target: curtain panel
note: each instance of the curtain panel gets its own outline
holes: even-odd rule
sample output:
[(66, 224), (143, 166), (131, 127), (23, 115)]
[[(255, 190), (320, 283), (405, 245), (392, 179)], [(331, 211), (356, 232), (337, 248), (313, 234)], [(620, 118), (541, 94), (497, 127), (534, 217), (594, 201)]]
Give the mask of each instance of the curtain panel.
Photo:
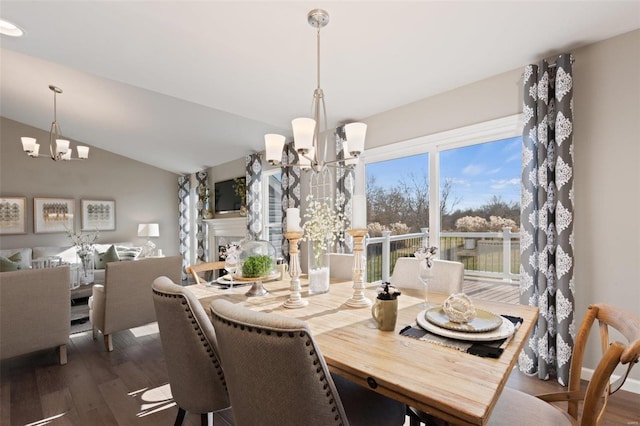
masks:
[(256, 240), (262, 237), (263, 224), (262, 219), (262, 155), (259, 153), (250, 154), (246, 159), (246, 191), (247, 213), (247, 222), (248, 238)]
[(576, 330), (575, 325), (573, 224), (574, 220), (573, 165), (573, 114), (572, 55), (566, 54), (558, 57), (555, 66), (543, 61), (538, 65), (526, 65), (524, 77), (522, 188), (521, 203), (521, 253), (520, 302), (525, 305), (537, 306), (540, 312), (538, 321), (532, 334), (519, 358), (519, 367), (522, 372), (545, 379), (555, 376), (560, 384), (567, 385)]
[[(204, 201), (199, 195), (196, 210), (196, 219), (195, 223), (196, 227), (196, 252), (197, 260), (203, 262), (207, 261), (208, 252), (207, 227), (205, 222), (204, 222), (206, 206)], [(208, 171), (200, 171), (196, 173), (196, 194), (204, 194), (209, 185), (208, 184)]]
[[(301, 171), (300, 167), (294, 166), (286, 166), (288, 164), (298, 164), (298, 155), (294, 147), (294, 141), (285, 144), (282, 155), (282, 164), (286, 165), (281, 167), (281, 178), (282, 194), (281, 198), (282, 214), (282, 229), (286, 232), (286, 212), (287, 208), (300, 208), (301, 202), (300, 197), (301, 175)], [(283, 257), (289, 262), (289, 242), (284, 236), (284, 231), (281, 244)]]
[(178, 223), (179, 227), (178, 231), (179, 243), (179, 253), (182, 258), (182, 263), (181, 278), (183, 281), (187, 279), (187, 275), (185, 271), (186, 267), (191, 264), (190, 237), (190, 214), (189, 207), (190, 185), (190, 178), (188, 175), (178, 176)]
[[(339, 167), (336, 170), (336, 199), (335, 204), (336, 210), (340, 213), (352, 223), (353, 219), (352, 214), (352, 203), (355, 179), (355, 172), (353, 168)], [(343, 144), (346, 140), (344, 125), (337, 128), (335, 133), (336, 159), (345, 159), (345, 153), (343, 149)], [(353, 248), (353, 239), (349, 234), (345, 233), (336, 244), (336, 253), (351, 253)]]

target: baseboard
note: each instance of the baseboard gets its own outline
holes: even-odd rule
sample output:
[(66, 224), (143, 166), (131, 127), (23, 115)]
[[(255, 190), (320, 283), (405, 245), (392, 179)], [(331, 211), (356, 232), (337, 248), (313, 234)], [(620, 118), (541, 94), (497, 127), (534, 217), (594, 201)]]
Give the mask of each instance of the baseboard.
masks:
[[(640, 380), (634, 379), (627, 377), (626, 381), (622, 387), (622, 390), (638, 394), (640, 394)], [(581, 379), (589, 381), (594, 373), (593, 369), (582, 368), (581, 373)], [(621, 376), (612, 375), (612, 382), (618, 379)]]

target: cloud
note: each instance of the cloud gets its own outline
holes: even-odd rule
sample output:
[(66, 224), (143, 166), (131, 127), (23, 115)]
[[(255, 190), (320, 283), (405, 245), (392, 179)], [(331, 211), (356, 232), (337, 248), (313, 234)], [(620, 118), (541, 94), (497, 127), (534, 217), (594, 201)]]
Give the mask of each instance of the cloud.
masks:
[(478, 175), (484, 172), (484, 167), (483, 165), (473, 164), (469, 164), (461, 171), (465, 174), (471, 175), (473, 176)]
[(505, 162), (521, 161), (522, 155), (519, 153), (511, 156), (506, 159)]
[(490, 186), (491, 189), (503, 189), (509, 186), (517, 185), (521, 185), (521, 180), (518, 178), (512, 178), (514, 179), (502, 180), (493, 180), (491, 185)]

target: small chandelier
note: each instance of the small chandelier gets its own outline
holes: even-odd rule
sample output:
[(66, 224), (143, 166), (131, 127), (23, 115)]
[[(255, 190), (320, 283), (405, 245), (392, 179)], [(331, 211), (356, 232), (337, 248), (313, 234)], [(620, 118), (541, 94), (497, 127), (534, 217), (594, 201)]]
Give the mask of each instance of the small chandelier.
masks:
[(54, 118), (51, 124), (49, 139), (49, 155), (39, 153), (40, 148), (40, 144), (36, 143), (36, 138), (24, 137), (21, 138), (23, 149), (29, 156), (34, 158), (39, 157), (48, 157), (55, 161), (64, 160), (83, 160), (88, 158), (89, 147), (77, 145), (77, 150), (78, 158), (72, 158), (72, 149), (69, 145), (69, 140), (61, 139), (61, 132), (60, 127), (57, 121), (57, 116), (56, 95), (62, 93), (61, 89), (53, 85), (49, 85), (49, 89), (53, 92), (54, 96), (53, 108), (54, 112)]
[[(326, 110), (323, 91), (320, 85), (320, 30), (329, 23), (329, 14), (323, 9), (314, 9), (308, 13), (307, 18), (308, 23), (317, 30), (317, 87), (314, 92), (312, 107), (313, 118), (303, 117), (292, 120), (295, 149), (299, 156), (299, 164), (281, 164), (282, 153), (285, 142), (285, 136), (274, 134), (265, 134), (266, 160), (272, 165), (297, 166), (318, 172), (330, 164), (340, 167), (353, 167), (357, 162), (357, 158), (364, 149), (366, 130), (366, 123), (349, 123), (344, 126), (346, 140), (343, 144), (344, 158), (326, 162), (327, 146), (327, 123)], [(324, 139), (322, 147), (319, 146), (319, 136), (324, 133)], [(322, 123), (323, 129), (319, 128)]]

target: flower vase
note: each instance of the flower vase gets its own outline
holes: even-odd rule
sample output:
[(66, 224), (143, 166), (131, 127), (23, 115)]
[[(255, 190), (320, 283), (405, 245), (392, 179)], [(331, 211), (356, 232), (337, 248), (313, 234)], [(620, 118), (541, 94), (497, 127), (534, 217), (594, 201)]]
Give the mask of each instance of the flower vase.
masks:
[(310, 246), (308, 251), (309, 255), (308, 272), (309, 280), (309, 294), (314, 294), (325, 293), (329, 291), (330, 266), (329, 261), (330, 257), (328, 248), (331, 245), (327, 242), (323, 243), (322, 241), (313, 241), (308, 245)]
[(95, 269), (94, 261), (94, 257), (93, 253), (85, 253), (87, 254), (79, 255), (80, 259), (79, 276), (79, 283), (82, 285), (87, 285), (93, 283), (95, 278), (94, 275), (94, 267)]

